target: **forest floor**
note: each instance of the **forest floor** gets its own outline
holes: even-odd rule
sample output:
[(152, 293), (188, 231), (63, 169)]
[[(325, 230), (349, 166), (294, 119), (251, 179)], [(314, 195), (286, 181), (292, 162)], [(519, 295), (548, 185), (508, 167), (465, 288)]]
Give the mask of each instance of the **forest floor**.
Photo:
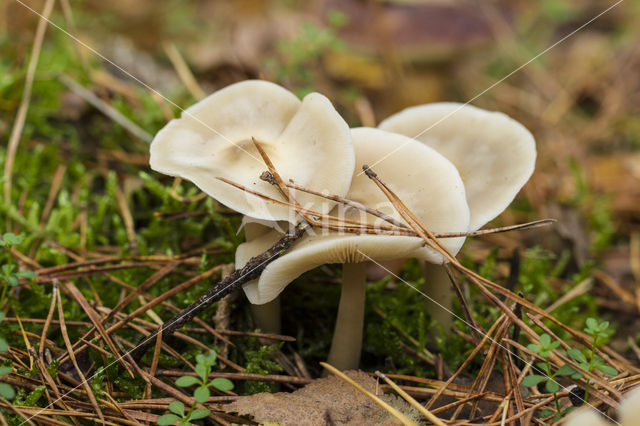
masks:
[[(233, 2), (5, 0), (0, 5), (0, 162), (3, 166), (0, 255), (0, 420), (1, 424), (186, 423), (378, 424), (399, 422), (459, 424), (550, 424), (565, 420), (584, 400), (614, 419), (620, 399), (640, 381), (640, 83), (640, 2), (595, 0), (462, 2), (261, 1), (247, 0)], [(482, 108), (504, 112), (527, 127), (536, 138), (538, 156), (535, 173), (509, 208), (487, 228), (551, 218), (558, 222), (542, 228), (468, 238), (457, 259), (471, 272), (457, 274), (464, 299), (455, 301), (453, 330), (444, 330), (426, 313), (424, 297), (413, 289), (424, 285), (420, 263), (410, 260), (392, 265), (397, 277), (370, 265), (361, 371), (348, 375), (374, 395), (365, 397), (342, 377), (322, 378), (340, 296), (340, 269), (330, 264), (303, 275), (282, 294), (282, 334), (268, 335), (257, 330), (242, 290), (213, 305), (138, 361), (126, 355), (138, 342), (234, 270), (234, 251), (244, 240), (240, 215), (202, 194), (193, 184), (159, 174), (149, 169), (149, 144), (155, 133), (184, 108), (230, 83), (257, 78), (277, 82), (300, 96), (315, 90), (328, 96), (351, 127), (377, 125), (382, 119), (408, 106), (439, 101), (468, 102)], [(373, 403), (383, 399), (401, 412), (395, 415)]]

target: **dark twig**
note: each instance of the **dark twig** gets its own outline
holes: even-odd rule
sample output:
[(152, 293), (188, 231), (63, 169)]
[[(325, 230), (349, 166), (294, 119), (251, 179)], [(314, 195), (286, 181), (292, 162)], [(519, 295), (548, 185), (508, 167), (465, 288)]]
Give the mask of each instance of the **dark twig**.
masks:
[[(161, 327), (162, 335), (166, 338), (192, 320), (198, 314), (223, 297), (246, 283), (259, 277), (268, 264), (284, 254), (294, 242), (301, 238), (309, 226), (306, 222), (298, 225), (280, 239), (268, 250), (250, 259), (244, 267), (235, 271), (208, 291), (195, 302), (175, 316)], [(131, 353), (135, 360), (139, 360), (154, 343), (158, 332), (154, 332), (142, 340)]]

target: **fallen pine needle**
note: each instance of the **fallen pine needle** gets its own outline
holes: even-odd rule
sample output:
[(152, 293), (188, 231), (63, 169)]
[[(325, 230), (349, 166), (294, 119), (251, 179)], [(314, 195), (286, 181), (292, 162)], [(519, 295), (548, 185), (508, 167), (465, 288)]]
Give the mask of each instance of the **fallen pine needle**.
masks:
[(339, 378), (351, 385), (371, 399), (378, 405), (387, 411), (405, 425), (409, 425), (418, 426), (399, 411), (383, 401), (375, 395), (366, 390), (359, 384), (337, 369), (331, 365), (320, 361), (320, 365)]
[(18, 145), (20, 141), (26, 118), (30, 100), (36, 70), (44, 37), (48, 19), (53, 9), (54, 4), (54, 0), (48, 0), (45, 4), (37, 27), (25, 80), (22, 98), (11, 133), (8, 144), (4, 168), (4, 203), (10, 204), (13, 166)]
[(375, 375), (382, 379), (395, 391), (413, 407), (423, 415), (431, 422), (436, 425), (441, 426), (446, 426), (446, 424), (428, 410), (407, 393), (403, 390), (396, 384), (392, 381), (384, 374), (376, 370)]

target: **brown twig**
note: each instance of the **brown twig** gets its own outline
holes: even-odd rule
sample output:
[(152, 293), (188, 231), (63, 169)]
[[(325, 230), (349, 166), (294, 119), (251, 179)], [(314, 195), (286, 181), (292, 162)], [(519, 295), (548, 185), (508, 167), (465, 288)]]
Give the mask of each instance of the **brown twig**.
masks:
[[(295, 227), (293, 231), (285, 235), (273, 245), (270, 249), (263, 253), (250, 259), (244, 267), (235, 271), (208, 291), (196, 301), (162, 326), (162, 331), (164, 336), (168, 336), (187, 323), (195, 316), (201, 312), (217, 300), (248, 282), (259, 277), (263, 270), (270, 262), (283, 255), (290, 246), (301, 237), (307, 229), (309, 225), (304, 223)], [(134, 359), (140, 359), (144, 354), (153, 341), (155, 337), (149, 337), (140, 342), (133, 352)]]
[(78, 375), (81, 380), (81, 384), (93, 406), (95, 412), (104, 424), (105, 420), (102, 412), (99, 407), (92, 390), (88, 382), (78, 364), (75, 356), (72, 347), (64, 322), (64, 312), (60, 295), (60, 292), (56, 292), (57, 295), (58, 311), (61, 333), (70, 358)]
[(443, 422), (437, 417), (420, 404), (397, 385), (392, 381), (384, 374), (378, 371), (374, 372), (378, 377), (383, 379), (387, 384), (401, 396), (415, 409), (427, 418), (431, 422), (436, 425), (441, 426), (445, 426), (445, 423)]

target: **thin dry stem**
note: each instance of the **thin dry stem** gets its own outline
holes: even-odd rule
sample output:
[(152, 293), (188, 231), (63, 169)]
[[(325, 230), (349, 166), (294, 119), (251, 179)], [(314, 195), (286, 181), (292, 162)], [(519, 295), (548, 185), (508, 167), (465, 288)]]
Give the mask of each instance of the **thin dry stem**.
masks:
[(47, 0), (44, 6), (36, 31), (26, 74), (24, 88), (21, 101), (11, 133), (8, 144), (4, 170), (4, 204), (11, 204), (12, 172), (16, 154), (24, 126), (29, 105), (36, 70), (45, 33), (48, 24), (47, 22), (52, 12), (55, 0)]
[(360, 392), (364, 394), (368, 397), (375, 403), (384, 409), (400, 421), (403, 425), (410, 426), (418, 426), (396, 409), (392, 407), (382, 400), (362, 387), (362, 386), (334, 367), (329, 364), (320, 361), (320, 365), (344, 381), (352, 386)]

